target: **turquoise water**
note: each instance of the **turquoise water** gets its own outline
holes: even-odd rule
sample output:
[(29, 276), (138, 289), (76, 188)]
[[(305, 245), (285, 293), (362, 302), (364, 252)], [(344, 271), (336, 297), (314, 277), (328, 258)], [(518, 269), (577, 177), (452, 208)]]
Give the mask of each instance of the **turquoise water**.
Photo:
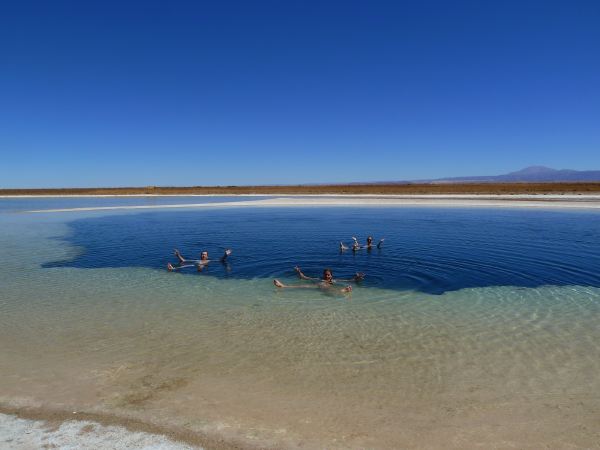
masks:
[[(6, 260), (0, 275), (1, 404), (93, 411), (140, 419), (243, 440), (313, 448), (394, 448), (419, 445), (429, 448), (462, 448), (475, 446), (588, 448), (598, 442), (600, 371), (600, 214), (593, 212), (417, 208), (312, 208), (308, 209), (240, 208), (137, 211), (87, 211), (35, 214), (5, 212), (15, 208), (0, 206), (0, 245)], [(294, 264), (316, 276), (327, 265), (340, 277), (362, 270), (367, 278), (349, 295), (329, 295), (318, 290), (276, 290), (272, 278), (295, 284)], [(214, 258), (227, 246), (235, 251), (226, 266), (214, 261), (202, 274), (192, 269), (173, 274), (164, 269), (174, 247), (191, 256), (206, 248)], [(356, 235), (363, 241), (367, 234), (387, 238), (381, 250), (339, 253), (338, 242)]]

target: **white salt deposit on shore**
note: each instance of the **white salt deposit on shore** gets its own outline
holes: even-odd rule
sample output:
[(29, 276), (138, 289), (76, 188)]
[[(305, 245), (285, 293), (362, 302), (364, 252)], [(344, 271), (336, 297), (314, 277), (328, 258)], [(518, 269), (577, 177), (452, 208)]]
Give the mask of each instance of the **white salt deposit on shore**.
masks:
[(0, 449), (29, 450), (48, 448), (65, 450), (86, 449), (102, 449), (129, 450), (133, 449), (156, 450), (197, 450), (202, 448), (188, 445), (171, 440), (164, 436), (142, 432), (131, 431), (119, 426), (106, 426), (90, 421), (69, 420), (56, 425), (43, 421), (22, 419), (12, 415), (0, 414)]
[(269, 198), (263, 200), (204, 203), (173, 204), (155, 205), (83, 207), (40, 210), (28, 211), (33, 213), (48, 212), (93, 211), (106, 210), (137, 209), (237, 207), (298, 207), (325, 206), (329, 207), (338, 206), (382, 206), (386, 207), (403, 206), (467, 207), (499, 207), (522, 208), (561, 208), (600, 209), (600, 196), (592, 195), (566, 195), (562, 196), (552, 195), (517, 195), (513, 196), (505, 195), (485, 195), (475, 196), (453, 195), (425, 196), (360, 196), (350, 195), (326, 196), (288, 196)]

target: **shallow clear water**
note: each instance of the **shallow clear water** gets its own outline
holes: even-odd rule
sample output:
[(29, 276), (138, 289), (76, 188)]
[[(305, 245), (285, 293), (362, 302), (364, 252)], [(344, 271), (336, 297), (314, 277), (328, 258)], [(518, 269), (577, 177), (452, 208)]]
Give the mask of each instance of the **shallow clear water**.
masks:
[[(195, 431), (223, 433), (251, 441), (324, 448), (393, 448), (419, 445), (429, 448), (461, 448), (478, 446), (584, 448), (598, 442), (597, 424), (600, 417), (600, 214), (592, 212), (419, 208), (228, 208), (209, 209), (28, 214), (0, 213), (0, 243), (6, 262), (0, 274), (0, 384), (0, 403), (82, 409), (137, 417), (163, 424), (182, 425)], [(340, 277), (363, 270), (367, 278), (350, 296), (332, 295), (316, 290), (276, 290), (271, 279), (297, 283), (292, 267), (297, 264), (315, 276), (327, 265)], [(234, 252), (227, 266), (214, 261), (202, 274), (192, 269), (172, 274), (164, 268), (175, 246), (191, 257), (206, 248), (214, 258), (229, 246)], [(338, 253), (339, 239), (349, 244), (353, 234), (363, 241), (367, 234), (387, 238), (382, 250)]]
[[(196, 203), (210, 203), (239, 201), (241, 197), (223, 196), (135, 196), (124, 197), (110, 196), (102, 197), (96, 196), (80, 197), (76, 196), (74, 197), (24, 197), (0, 198), (0, 213), (23, 212), (35, 210), (47, 210), (77, 208), (139, 206), (154, 207), (162, 205), (178, 205)], [(243, 196), (244, 201), (263, 199), (266, 197)]]

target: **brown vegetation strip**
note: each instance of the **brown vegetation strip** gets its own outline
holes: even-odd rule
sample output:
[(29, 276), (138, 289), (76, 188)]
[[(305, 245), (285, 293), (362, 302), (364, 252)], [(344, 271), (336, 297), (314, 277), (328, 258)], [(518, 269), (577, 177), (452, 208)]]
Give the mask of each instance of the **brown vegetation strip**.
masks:
[(454, 184), (367, 184), (333, 185), (234, 186), (160, 187), (156, 186), (142, 187), (94, 188), (36, 189), (0, 189), (0, 195), (133, 195), (137, 194), (174, 195), (198, 194), (211, 195), (264, 194), (345, 194), (352, 195), (363, 194), (386, 195), (439, 194), (581, 194), (600, 193), (600, 182), (596, 183), (476, 183)]

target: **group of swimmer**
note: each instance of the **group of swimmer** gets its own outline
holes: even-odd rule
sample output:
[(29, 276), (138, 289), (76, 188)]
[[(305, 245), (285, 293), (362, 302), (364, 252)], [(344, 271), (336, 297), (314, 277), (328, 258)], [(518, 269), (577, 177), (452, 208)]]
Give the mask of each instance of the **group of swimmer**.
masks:
[[(352, 236), (353, 243), (351, 248), (353, 252), (364, 249), (371, 250), (373, 247), (373, 237), (368, 235), (365, 245), (361, 245), (358, 241), (356, 237)], [(342, 242), (340, 242), (340, 251), (343, 252), (349, 248)], [(385, 239), (381, 238), (376, 247), (380, 249)]]
[[(311, 284), (299, 284), (287, 285), (276, 279), (272, 281), (277, 288), (317, 288), (337, 291), (341, 293), (348, 293), (352, 292), (352, 285), (347, 285), (339, 289), (335, 285), (340, 282), (351, 282), (358, 283), (364, 279), (365, 275), (361, 272), (355, 273), (353, 277), (348, 279), (337, 279), (333, 277), (333, 273), (331, 269), (327, 268), (323, 270), (322, 278), (312, 277), (305, 275), (297, 265), (294, 269), (301, 280), (311, 281)], [(211, 261), (206, 250), (200, 253), (200, 259), (188, 259), (182, 256), (180, 252), (176, 249), (175, 254), (179, 262), (176, 266), (169, 262), (166, 267), (170, 271), (175, 271), (189, 267), (196, 267), (197, 271), (202, 271)], [(339, 244), (340, 252), (350, 249), (354, 252), (365, 250), (369, 251), (374, 248), (372, 235), (367, 237), (366, 244), (361, 245), (356, 237), (352, 236), (353, 243), (351, 247), (347, 247), (343, 242)], [(225, 249), (223, 256), (219, 259), (221, 263), (225, 264), (232, 251), (231, 249)], [(380, 239), (376, 247), (380, 250), (385, 239)]]

